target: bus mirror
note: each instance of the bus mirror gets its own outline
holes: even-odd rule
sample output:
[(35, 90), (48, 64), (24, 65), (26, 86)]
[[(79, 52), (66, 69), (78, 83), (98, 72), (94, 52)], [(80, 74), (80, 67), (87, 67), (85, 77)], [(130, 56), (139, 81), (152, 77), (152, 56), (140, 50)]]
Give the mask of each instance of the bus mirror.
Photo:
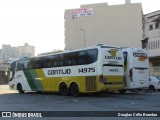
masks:
[(6, 72), (5, 70), (5, 76), (9, 75), (8, 74), (7, 70)]
[(9, 68), (5, 69), (5, 76), (8, 76), (8, 69)]

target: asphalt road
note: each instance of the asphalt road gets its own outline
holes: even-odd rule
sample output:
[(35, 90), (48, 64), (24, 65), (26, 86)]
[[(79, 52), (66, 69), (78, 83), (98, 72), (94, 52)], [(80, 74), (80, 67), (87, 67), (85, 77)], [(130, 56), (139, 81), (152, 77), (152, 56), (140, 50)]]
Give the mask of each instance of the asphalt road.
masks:
[[(125, 94), (113, 93), (115, 94), (103, 94), (99, 96), (87, 95), (82, 95), (78, 97), (68, 96), (62, 96), (58, 94), (50, 93), (45, 93), (39, 94), (35, 92), (27, 92), (23, 94), (20, 94), (16, 91), (12, 91), (8, 90), (8, 86), (4, 86), (0, 85), (0, 111), (118, 111), (116, 112), (120, 113), (123, 111), (160, 111), (160, 92), (153, 92), (147, 91), (135, 92), (133, 93), (129, 92)], [(114, 117), (105, 117), (101, 116), (103, 117), (76, 117), (76, 119), (87, 119), (92, 119), (96, 120), (103, 119), (118, 119), (116, 120), (126, 119), (128, 120), (137, 119), (137, 117)], [(66, 119), (75, 119), (74, 117), (65, 117), (57, 116), (59, 117), (47, 118), (40, 118), (43, 119)], [(156, 117), (138, 117), (138, 118), (146, 120), (156, 120), (160, 119), (160, 118)]]

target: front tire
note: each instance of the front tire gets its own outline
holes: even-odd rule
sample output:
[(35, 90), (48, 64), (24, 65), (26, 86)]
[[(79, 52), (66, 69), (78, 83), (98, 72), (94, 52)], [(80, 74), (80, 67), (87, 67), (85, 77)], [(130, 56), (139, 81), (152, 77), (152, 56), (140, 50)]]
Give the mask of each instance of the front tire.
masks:
[(72, 83), (70, 89), (70, 91), (71, 95), (75, 96), (79, 96), (79, 88), (77, 84), (78, 83)]
[(20, 83), (17, 85), (17, 89), (19, 93), (24, 93), (24, 91), (21, 84)]

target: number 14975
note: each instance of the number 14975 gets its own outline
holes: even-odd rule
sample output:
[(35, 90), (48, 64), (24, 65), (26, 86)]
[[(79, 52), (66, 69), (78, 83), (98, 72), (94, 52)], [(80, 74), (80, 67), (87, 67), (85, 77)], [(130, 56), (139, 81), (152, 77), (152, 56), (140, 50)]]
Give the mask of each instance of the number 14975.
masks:
[(78, 69), (78, 72), (81, 73), (88, 73), (95, 72), (95, 67), (90, 67), (92, 68), (82, 68)]

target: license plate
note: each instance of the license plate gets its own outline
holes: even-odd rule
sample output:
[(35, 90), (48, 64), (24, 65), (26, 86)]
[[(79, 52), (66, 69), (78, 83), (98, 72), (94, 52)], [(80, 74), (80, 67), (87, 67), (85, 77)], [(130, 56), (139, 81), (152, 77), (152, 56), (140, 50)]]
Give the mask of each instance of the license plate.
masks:
[(139, 70), (139, 73), (144, 73), (144, 70)]

